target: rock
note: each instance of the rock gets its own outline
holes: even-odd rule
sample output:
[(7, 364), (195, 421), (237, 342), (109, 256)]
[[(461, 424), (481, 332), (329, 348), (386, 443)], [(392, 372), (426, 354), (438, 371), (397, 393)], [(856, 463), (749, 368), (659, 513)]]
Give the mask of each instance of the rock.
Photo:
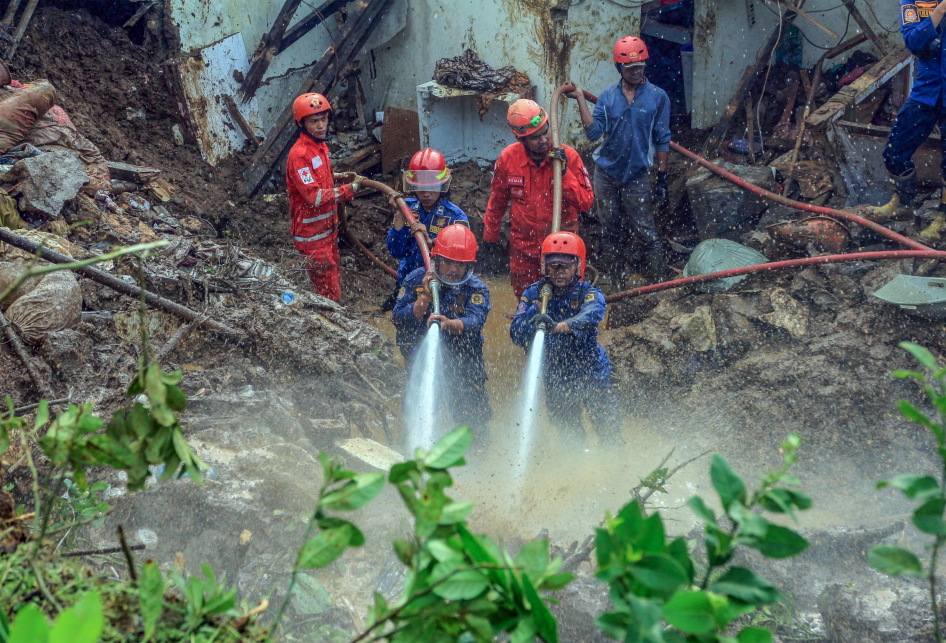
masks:
[(79, 191), (89, 180), (80, 161), (70, 153), (65, 151), (53, 151), (18, 161), (6, 178), (19, 181), (14, 193), (20, 194), (19, 205), (20, 210), (35, 213), (49, 219), (58, 218), (65, 202), (75, 198)]
[(648, 350), (645, 346), (638, 345), (631, 348), (630, 352), (632, 357), (634, 370), (638, 373), (646, 375), (658, 375), (666, 370), (661, 361)]
[(933, 618), (930, 608), (928, 587), (920, 581), (912, 579), (895, 579), (877, 574), (876, 582), (868, 586), (853, 586), (845, 584), (828, 584), (817, 600), (828, 641), (835, 643), (857, 641), (863, 643), (933, 643)]
[(609, 588), (606, 584), (587, 574), (580, 573), (574, 581), (561, 591), (556, 593), (557, 603), (552, 605), (551, 610), (558, 621), (560, 640), (588, 643), (603, 643), (611, 640), (595, 624), (595, 619), (601, 614), (611, 609), (608, 597)]
[[(744, 230), (745, 224), (762, 213), (767, 206), (766, 200), (745, 190), (703, 169), (699, 169), (686, 183), (687, 192), (701, 239), (720, 237), (738, 240)], [(771, 189), (774, 185), (774, 178), (770, 167), (760, 167), (732, 165), (724, 162), (720, 166), (745, 180), (766, 189)]]
[(775, 289), (770, 294), (770, 299), (774, 312), (760, 315), (759, 319), (769, 324), (786, 330), (794, 337), (799, 338), (807, 334), (809, 313), (808, 307), (792, 297), (783, 289)]
[(670, 320), (670, 328), (676, 330), (673, 337), (676, 342), (686, 339), (696, 351), (716, 350), (717, 346), (717, 336), (713, 316), (709, 306), (699, 306), (693, 313), (680, 315)]

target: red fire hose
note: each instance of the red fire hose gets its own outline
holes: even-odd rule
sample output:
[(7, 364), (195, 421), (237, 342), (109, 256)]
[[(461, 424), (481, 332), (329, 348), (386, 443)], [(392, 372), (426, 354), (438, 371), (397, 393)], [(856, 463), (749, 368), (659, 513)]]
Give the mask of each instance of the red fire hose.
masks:
[[(395, 196), (395, 203), (405, 217), (408, 226), (412, 226), (416, 221), (410, 209), (402, 197), (394, 189), (383, 183), (367, 179), (363, 179), (362, 186), (375, 189), (390, 197)], [(366, 247), (357, 238), (349, 229), (346, 221), (344, 225), (344, 231), (349, 240), (368, 258), (390, 275), (397, 277), (397, 271), (380, 260)], [(414, 235), (421, 252), (426, 270), (430, 270), (430, 256), (426, 241), (422, 233), (418, 232)], [(346, 173), (336, 178), (348, 178)]]
[(946, 260), (946, 252), (931, 250), (903, 250), (899, 251), (884, 251), (829, 255), (773, 262), (700, 275), (654, 284), (613, 294), (605, 297), (606, 303), (612, 303), (623, 299), (722, 278), (737, 276), (801, 266), (816, 265), (864, 260), (879, 260), (913, 258), (935, 259)]

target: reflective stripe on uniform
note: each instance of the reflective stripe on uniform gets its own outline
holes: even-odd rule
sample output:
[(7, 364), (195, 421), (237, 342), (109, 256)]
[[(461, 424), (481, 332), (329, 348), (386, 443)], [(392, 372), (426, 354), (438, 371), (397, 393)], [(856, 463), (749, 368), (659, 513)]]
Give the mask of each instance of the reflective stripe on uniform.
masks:
[(311, 237), (292, 237), (296, 241), (302, 243), (320, 240), (329, 236), (335, 232), (335, 228), (333, 228), (328, 231)]
[[(325, 189), (320, 189), (317, 193), (316, 198), (314, 203), (314, 207), (319, 207), (322, 201)], [(336, 200), (338, 199), (339, 195), (338, 188), (333, 188), (333, 193)]]
[(328, 213), (311, 218), (304, 219), (303, 218), (301, 222), (305, 224), (312, 223), (326, 219), (331, 217), (334, 213), (334, 211)]

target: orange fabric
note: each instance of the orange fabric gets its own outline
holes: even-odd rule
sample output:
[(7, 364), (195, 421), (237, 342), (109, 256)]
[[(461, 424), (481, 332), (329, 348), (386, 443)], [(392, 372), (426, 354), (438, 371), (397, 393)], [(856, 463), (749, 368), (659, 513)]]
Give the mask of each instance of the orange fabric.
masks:
[[(532, 265), (538, 270), (542, 242), (551, 231), (552, 219), (552, 163), (546, 158), (539, 167), (529, 158), (523, 145), (518, 142), (506, 147), (496, 161), (487, 210), (484, 216), (485, 226), (483, 241), (490, 243), (498, 243), (501, 223), (508, 207), (510, 224), (510, 267), (513, 272), (530, 270)], [(568, 146), (564, 146), (568, 165), (563, 181), (562, 230), (577, 233), (579, 225), (578, 212), (591, 209), (594, 198), (590, 177), (578, 153)]]
[(298, 250), (307, 257), (310, 278), (319, 293), (336, 301), (340, 300), (339, 263), (337, 241), (337, 203), (350, 201), (353, 197), (352, 186), (348, 184), (335, 187), (326, 143), (318, 143), (303, 133), (288, 154), (286, 175), (291, 217), (291, 235)]

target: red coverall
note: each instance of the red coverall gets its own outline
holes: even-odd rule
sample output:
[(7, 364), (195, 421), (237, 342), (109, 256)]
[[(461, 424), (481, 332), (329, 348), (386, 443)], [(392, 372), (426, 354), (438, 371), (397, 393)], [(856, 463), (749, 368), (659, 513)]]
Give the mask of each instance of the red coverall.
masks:
[[(510, 240), (509, 244), (511, 280), (516, 297), (520, 298), (527, 287), (542, 278), (540, 261), (542, 240), (552, 232), (552, 165), (547, 157), (538, 167), (529, 157), (523, 144), (516, 142), (503, 150), (495, 164), (490, 197), (485, 215), (484, 243), (497, 243), (500, 239), (500, 224), (509, 206)], [(563, 145), (568, 163), (563, 182), (562, 230), (578, 233), (578, 212), (590, 209), (594, 199), (590, 177), (578, 153), (570, 147)]]
[(307, 265), (310, 278), (318, 293), (335, 301), (341, 298), (336, 203), (349, 201), (354, 198), (351, 183), (335, 187), (326, 144), (317, 142), (305, 133), (301, 133), (299, 139), (293, 146), (288, 155), (286, 172), (291, 218), (291, 232), (296, 248), (307, 257)]

